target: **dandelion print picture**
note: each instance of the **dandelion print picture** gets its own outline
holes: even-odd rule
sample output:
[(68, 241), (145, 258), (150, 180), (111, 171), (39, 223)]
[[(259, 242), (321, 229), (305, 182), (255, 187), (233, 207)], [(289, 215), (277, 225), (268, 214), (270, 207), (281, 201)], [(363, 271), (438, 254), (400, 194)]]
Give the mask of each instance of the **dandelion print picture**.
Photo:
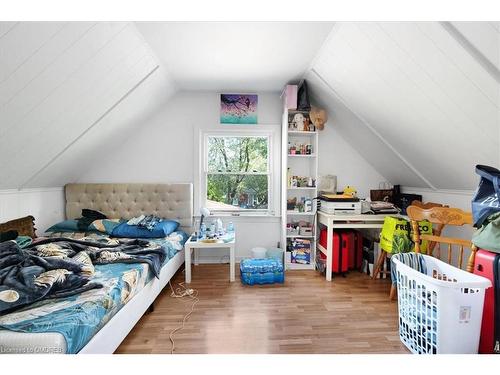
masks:
[(232, 94), (221, 94), (221, 109), (220, 120), (221, 124), (257, 124), (257, 113), (258, 95)]

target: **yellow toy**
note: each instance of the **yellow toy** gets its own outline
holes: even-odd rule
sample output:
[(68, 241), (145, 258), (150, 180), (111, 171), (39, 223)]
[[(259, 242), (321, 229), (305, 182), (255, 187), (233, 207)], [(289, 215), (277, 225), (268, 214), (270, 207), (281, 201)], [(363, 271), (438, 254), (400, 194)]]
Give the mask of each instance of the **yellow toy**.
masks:
[(350, 186), (346, 186), (343, 191), (344, 196), (345, 195), (349, 195), (353, 197), (356, 197), (357, 193), (357, 191), (354, 187)]

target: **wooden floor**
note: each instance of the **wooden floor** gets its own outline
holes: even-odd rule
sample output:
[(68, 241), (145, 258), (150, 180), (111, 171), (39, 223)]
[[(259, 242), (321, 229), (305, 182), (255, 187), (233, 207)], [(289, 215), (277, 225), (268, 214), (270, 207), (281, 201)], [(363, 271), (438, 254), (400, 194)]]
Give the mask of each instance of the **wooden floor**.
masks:
[[(243, 286), (238, 279), (233, 284), (228, 281), (228, 265), (201, 265), (193, 267), (193, 281), (189, 286), (198, 290), (200, 301), (184, 329), (175, 335), (176, 353), (404, 353), (409, 353), (400, 342), (397, 329), (397, 302), (388, 300), (390, 285), (388, 280), (373, 281), (366, 275), (353, 271), (345, 277), (335, 277), (332, 283), (326, 282), (324, 277), (313, 271), (290, 271), (286, 273), (285, 285)], [(169, 332), (177, 326), (190, 308), (191, 302), (188, 298), (180, 299), (171, 298), (168, 286), (155, 302), (155, 311), (145, 314), (117, 350), (116, 353), (170, 353)], [(180, 271), (174, 278), (174, 284), (184, 281), (184, 274)]]

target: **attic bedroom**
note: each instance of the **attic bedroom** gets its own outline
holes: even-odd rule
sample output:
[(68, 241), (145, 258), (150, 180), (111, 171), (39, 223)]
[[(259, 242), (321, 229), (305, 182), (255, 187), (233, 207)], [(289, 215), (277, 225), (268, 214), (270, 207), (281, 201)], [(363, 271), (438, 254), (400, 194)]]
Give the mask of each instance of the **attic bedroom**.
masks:
[(500, 21), (298, 21), (295, 17), (281, 21), (220, 22), (195, 20), (148, 21), (138, 16), (136, 21), (64, 21), (0, 20), (0, 354), (288, 354), (291, 360), (302, 360), (300, 354), (490, 354), (500, 352), (499, 279), (497, 272), (500, 249)]

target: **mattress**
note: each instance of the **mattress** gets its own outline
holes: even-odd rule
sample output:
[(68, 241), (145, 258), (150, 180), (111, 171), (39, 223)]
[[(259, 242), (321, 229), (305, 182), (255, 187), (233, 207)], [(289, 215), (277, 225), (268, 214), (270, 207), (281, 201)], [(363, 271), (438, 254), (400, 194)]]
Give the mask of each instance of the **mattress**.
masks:
[(0, 330), (0, 354), (62, 354), (67, 353), (67, 348), (66, 341), (63, 335), (55, 332), (39, 333), (28, 333), (5, 330)]
[[(100, 289), (94, 289), (74, 296), (38, 302), (24, 309), (0, 317), (0, 347), (0, 353), (76, 353), (87, 344), (96, 333), (128, 302), (144, 288), (154, 277), (147, 264), (143, 263), (115, 263), (95, 266), (96, 272), (93, 280), (101, 283), (105, 286)], [(184, 233), (176, 233), (164, 239), (152, 239), (151, 241), (161, 245), (167, 256), (163, 266), (182, 248), (187, 237)]]

